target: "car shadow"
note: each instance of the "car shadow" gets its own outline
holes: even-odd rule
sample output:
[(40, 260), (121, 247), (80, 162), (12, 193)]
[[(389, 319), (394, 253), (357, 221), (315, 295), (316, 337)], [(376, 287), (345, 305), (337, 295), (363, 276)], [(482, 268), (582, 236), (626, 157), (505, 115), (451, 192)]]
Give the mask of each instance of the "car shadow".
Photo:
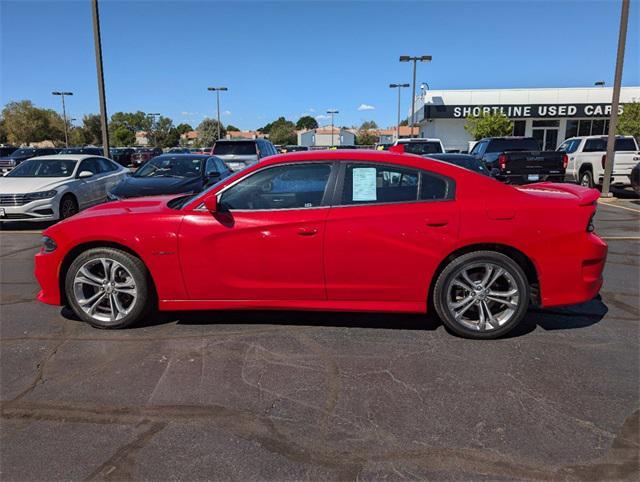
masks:
[(11, 221), (3, 220), (0, 224), (0, 231), (36, 231), (34, 230), (42, 231), (55, 224), (57, 221), (38, 222), (26, 221)]
[[(191, 311), (189, 312), (157, 312), (138, 323), (133, 329), (171, 323), (187, 325), (232, 324), (248, 324), (253, 325), (264, 324), (294, 326), (338, 327), (351, 328), (434, 331), (443, 324), (435, 315), (374, 313), (303, 311)], [(564, 308), (544, 309), (531, 308), (522, 322), (511, 332), (501, 339), (516, 338), (527, 334), (539, 327), (544, 331), (579, 329), (591, 326), (601, 321), (609, 310), (599, 296), (588, 302)]]

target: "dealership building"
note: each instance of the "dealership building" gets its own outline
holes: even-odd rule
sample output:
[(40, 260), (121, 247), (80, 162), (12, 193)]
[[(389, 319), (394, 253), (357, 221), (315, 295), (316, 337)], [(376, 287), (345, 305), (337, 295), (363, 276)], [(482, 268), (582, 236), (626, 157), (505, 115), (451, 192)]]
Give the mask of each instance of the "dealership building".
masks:
[[(588, 88), (495, 89), (469, 90), (426, 90), (416, 102), (416, 122), (419, 126), (421, 137), (440, 138), (447, 150), (467, 151), (473, 143), (473, 139), (464, 128), (468, 116), (477, 116), (484, 112), (502, 112), (514, 122), (513, 136), (529, 136), (538, 139), (542, 148), (551, 150), (556, 148), (564, 139), (575, 136), (607, 134), (611, 110), (612, 88), (600, 87)], [(624, 104), (632, 102), (640, 102), (640, 87), (622, 87), (620, 112), (624, 109)]]

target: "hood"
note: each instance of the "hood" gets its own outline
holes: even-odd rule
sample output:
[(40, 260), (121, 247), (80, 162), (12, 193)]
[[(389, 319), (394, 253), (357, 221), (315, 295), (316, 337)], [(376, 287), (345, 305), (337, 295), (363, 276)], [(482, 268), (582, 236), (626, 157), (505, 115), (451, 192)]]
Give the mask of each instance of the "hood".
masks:
[(588, 188), (573, 184), (565, 184), (544, 182), (542, 183), (537, 183), (516, 187), (518, 191), (541, 198), (554, 199), (564, 199), (577, 201), (578, 205), (583, 206), (594, 204), (600, 196), (599, 190)]
[(19, 177), (5, 176), (0, 178), (0, 193), (4, 194), (7, 193), (16, 194), (51, 190), (73, 179), (69, 177), (43, 178), (45, 177)]
[(127, 176), (110, 192), (114, 195), (121, 198), (126, 198), (146, 196), (151, 196), (167, 194), (179, 194), (197, 192), (201, 190), (203, 186), (203, 180), (199, 177), (182, 178), (172, 177), (143, 177)]

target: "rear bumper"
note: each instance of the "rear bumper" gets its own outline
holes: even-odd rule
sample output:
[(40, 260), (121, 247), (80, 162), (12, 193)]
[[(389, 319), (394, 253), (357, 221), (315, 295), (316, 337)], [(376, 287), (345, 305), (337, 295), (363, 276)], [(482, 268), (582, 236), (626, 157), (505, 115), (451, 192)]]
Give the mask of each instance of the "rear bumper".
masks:
[(38, 300), (46, 304), (57, 305), (61, 305), (61, 296), (59, 282), (60, 259), (55, 251), (52, 253), (39, 253), (35, 255), (35, 265), (34, 274), (42, 290), (37, 295)]
[(599, 293), (603, 283), (602, 274), (605, 266), (608, 248), (607, 244), (597, 235), (589, 233), (581, 246), (576, 246), (576, 251), (581, 254), (578, 262), (570, 267), (565, 265), (561, 271), (554, 273), (555, 279), (547, 283), (542, 279), (542, 307), (548, 307), (569, 305), (581, 303), (591, 300)]
[(538, 174), (534, 175), (522, 174), (498, 174), (494, 177), (500, 181), (509, 184), (519, 185), (540, 182), (548, 182), (561, 183), (565, 181), (565, 177), (564, 173), (559, 174), (553, 173), (555, 174)]
[[(618, 186), (630, 186), (631, 184), (630, 174), (613, 174), (610, 179), (610, 184)], [(602, 174), (598, 179), (598, 185), (602, 185), (604, 180), (604, 176)]]

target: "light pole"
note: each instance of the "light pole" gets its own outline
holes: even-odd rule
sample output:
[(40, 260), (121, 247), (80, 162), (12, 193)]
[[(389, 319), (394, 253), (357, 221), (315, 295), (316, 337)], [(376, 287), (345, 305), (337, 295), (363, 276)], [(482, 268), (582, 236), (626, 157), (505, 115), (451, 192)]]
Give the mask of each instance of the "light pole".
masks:
[(146, 115), (147, 117), (151, 117), (151, 134), (153, 135), (154, 141), (154, 148), (155, 146), (155, 133), (154, 129), (156, 121), (156, 116), (160, 116), (162, 114), (158, 113), (147, 113)]
[(594, 84), (594, 86), (603, 87), (605, 87), (605, 81), (596, 81)]
[(398, 92), (397, 118), (396, 139), (397, 141), (400, 137), (400, 128), (401, 106), (401, 89), (406, 88), (411, 85), (407, 83), (401, 84), (397, 83), (388, 84), (390, 88), (396, 88)]
[(327, 113), (330, 114), (331, 118), (331, 147), (335, 146), (334, 145), (334, 115), (339, 113), (339, 111), (337, 110), (327, 110)]
[(413, 62), (413, 76), (412, 99), (411, 129), (411, 138), (415, 137), (414, 136), (415, 112), (415, 102), (416, 80), (416, 66), (417, 62), (429, 62), (433, 59), (431, 55), (413, 56), (409, 56), (403, 55), (399, 57), (399, 62)]
[(100, 109), (103, 152), (104, 157), (110, 157), (108, 130), (106, 100), (103, 71), (102, 54), (100, 28), (99, 15), (98, 0), (92, 0), (92, 7), (93, 27), (95, 51)]
[(64, 97), (67, 96), (71, 96), (74, 94), (71, 92), (55, 91), (51, 93), (55, 96), (61, 96), (62, 101), (63, 115), (64, 126), (65, 142), (65, 147), (68, 147), (68, 133), (66, 113), (65, 102)]
[(217, 138), (219, 141), (220, 137), (221, 130), (220, 117), (220, 107), (219, 92), (222, 91), (226, 91), (229, 89), (226, 87), (208, 87), (207, 90), (216, 92), (217, 106), (217, 119), (218, 123), (217, 130)]
[(629, 10), (629, 0), (622, 0), (622, 9), (621, 13), (617, 54), (613, 91), (612, 107), (608, 134), (607, 143), (607, 149), (605, 161), (604, 177), (601, 196), (604, 198), (612, 196), (609, 191), (611, 178), (614, 164), (614, 157), (615, 135), (618, 117), (619, 100), (625, 48)]

